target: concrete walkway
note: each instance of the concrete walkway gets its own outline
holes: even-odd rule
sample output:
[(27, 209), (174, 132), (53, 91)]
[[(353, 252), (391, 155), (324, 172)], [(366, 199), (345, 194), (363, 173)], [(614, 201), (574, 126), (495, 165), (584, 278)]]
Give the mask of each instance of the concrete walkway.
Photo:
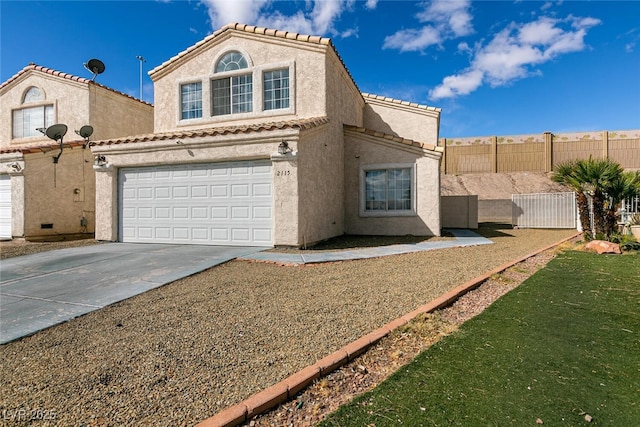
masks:
[(492, 244), (492, 241), (470, 230), (462, 229), (445, 230), (454, 236), (456, 240), (447, 241), (423, 242), (415, 244), (402, 244), (367, 248), (351, 250), (316, 252), (312, 251), (302, 254), (296, 254), (272, 252), (258, 252), (245, 257), (239, 257), (241, 259), (267, 261), (288, 264), (296, 264), (319, 263), (351, 260), (373, 258), (385, 256), (440, 249), (458, 247), (475, 246), (479, 245)]
[(149, 244), (103, 243), (103, 244), (58, 250), (1, 260), (0, 265), (0, 344), (6, 343), (147, 291), (241, 256), (246, 256), (265, 249), (264, 247), (237, 247)]

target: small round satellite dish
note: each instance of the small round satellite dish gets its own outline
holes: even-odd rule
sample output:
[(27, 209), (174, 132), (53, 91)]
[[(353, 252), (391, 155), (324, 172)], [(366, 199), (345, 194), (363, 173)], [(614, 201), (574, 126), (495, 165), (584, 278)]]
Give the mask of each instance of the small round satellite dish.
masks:
[(68, 127), (64, 124), (55, 124), (47, 128), (45, 133), (49, 138), (58, 141), (56, 140), (62, 139), (62, 137), (66, 134)]
[(89, 125), (85, 125), (83, 126), (82, 126), (78, 132), (78, 133), (81, 137), (86, 139), (87, 138), (91, 136), (93, 132), (93, 127)]
[(97, 59), (91, 59), (86, 63), (86, 68), (94, 74), (100, 74), (104, 72), (105, 70), (105, 66), (103, 62)]

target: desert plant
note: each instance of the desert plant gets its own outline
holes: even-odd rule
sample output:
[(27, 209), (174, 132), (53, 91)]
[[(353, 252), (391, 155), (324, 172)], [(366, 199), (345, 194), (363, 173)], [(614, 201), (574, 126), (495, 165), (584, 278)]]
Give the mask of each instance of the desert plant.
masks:
[(617, 243), (622, 251), (629, 251), (633, 250), (637, 251), (640, 250), (640, 243), (630, 234), (625, 234), (615, 233), (610, 236), (610, 241), (613, 243)]
[[(576, 192), (579, 211), (585, 239), (590, 239), (594, 235), (607, 237), (616, 231), (616, 220), (615, 213), (622, 200), (638, 193), (640, 185), (640, 174), (633, 172), (625, 172), (619, 164), (609, 159), (594, 159), (590, 156), (589, 159), (575, 160), (559, 164), (554, 171), (552, 179), (557, 182), (567, 185)], [(591, 223), (587, 196), (591, 197), (593, 204), (593, 223)]]

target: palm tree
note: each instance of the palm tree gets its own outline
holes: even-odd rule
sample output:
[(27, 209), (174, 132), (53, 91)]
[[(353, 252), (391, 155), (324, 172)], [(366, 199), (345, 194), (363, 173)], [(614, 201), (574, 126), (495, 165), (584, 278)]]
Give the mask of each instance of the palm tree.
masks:
[(607, 206), (606, 217), (607, 221), (608, 235), (611, 235), (616, 229), (616, 213), (624, 199), (630, 199), (640, 195), (640, 171), (628, 171), (620, 174), (617, 179), (613, 180), (607, 189), (606, 193), (609, 198), (609, 203)]
[(607, 224), (606, 202), (609, 189), (613, 183), (619, 181), (624, 169), (616, 162), (609, 159), (594, 159), (591, 157), (587, 160), (581, 160), (577, 162), (578, 171), (577, 174), (586, 186), (593, 200), (594, 222), (594, 228), (596, 236), (601, 235), (606, 236), (610, 235)]
[[(610, 222), (606, 211), (609, 207), (606, 202), (611, 186), (619, 181), (624, 169), (617, 163), (609, 159), (594, 159), (590, 156), (589, 159), (574, 160), (558, 165), (552, 176), (553, 181), (567, 185), (576, 192), (580, 218), (583, 228), (583, 234), (586, 240), (598, 235), (609, 235), (615, 227), (615, 215), (613, 228), (609, 226)], [(592, 225), (589, 210), (588, 196), (592, 198), (593, 214), (593, 223)]]
[(584, 239), (589, 241), (592, 237), (592, 227), (589, 209), (589, 205), (587, 196), (585, 192), (584, 184), (581, 178), (576, 174), (578, 161), (574, 160), (562, 163), (556, 166), (552, 176), (552, 180), (565, 185), (575, 191), (576, 195), (580, 221), (582, 226)]

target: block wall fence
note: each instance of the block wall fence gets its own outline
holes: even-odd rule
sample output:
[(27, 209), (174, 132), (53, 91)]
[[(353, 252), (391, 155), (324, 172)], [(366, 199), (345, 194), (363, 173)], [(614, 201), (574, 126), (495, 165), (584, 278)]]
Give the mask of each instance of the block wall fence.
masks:
[(624, 131), (580, 132), (554, 134), (548, 131), (541, 134), (455, 138), (439, 138), (439, 146), (444, 147), (444, 153), (441, 164), (441, 173), (455, 175), (473, 173), (543, 172), (552, 172), (555, 166), (567, 161), (592, 157), (598, 159), (608, 158), (620, 164), (623, 168), (633, 170), (640, 169), (640, 130), (628, 130)]

